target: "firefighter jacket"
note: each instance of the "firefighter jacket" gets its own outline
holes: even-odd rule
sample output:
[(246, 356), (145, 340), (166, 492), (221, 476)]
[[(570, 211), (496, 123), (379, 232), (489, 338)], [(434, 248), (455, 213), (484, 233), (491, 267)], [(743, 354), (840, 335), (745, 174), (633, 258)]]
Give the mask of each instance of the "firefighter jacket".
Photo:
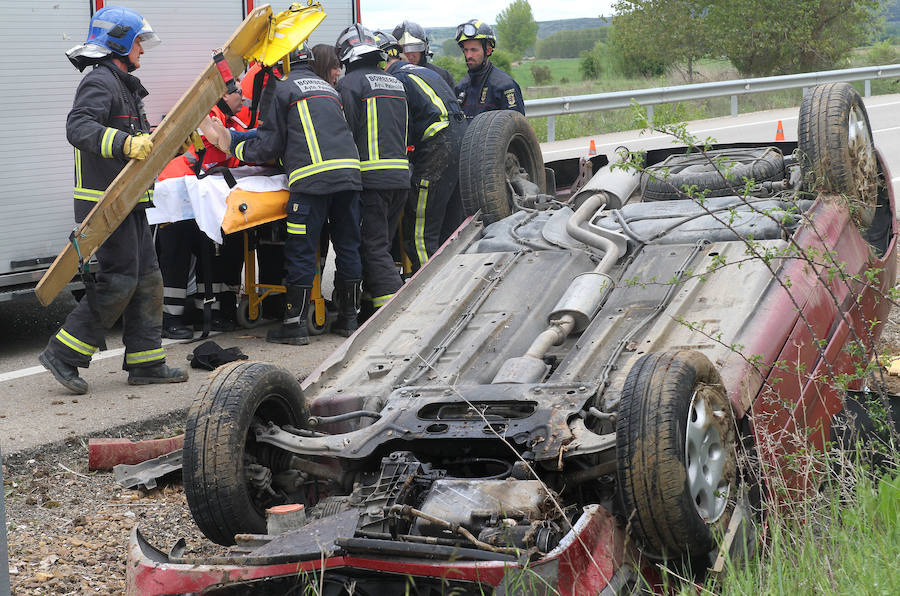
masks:
[(340, 191), (361, 190), (359, 157), (344, 115), (338, 94), (333, 87), (319, 77), (304, 63), (294, 63), (287, 80), (275, 80), (270, 104), (266, 108), (265, 118), (257, 129), (257, 136), (239, 142), (235, 145), (233, 153), (240, 161), (258, 163), (281, 159), (292, 191), (316, 195), (329, 195)]
[(440, 76), (447, 84), (451, 90), (454, 88), (455, 83), (452, 74), (445, 69), (433, 63), (423, 59), (423, 63), (419, 65), (432, 71)]
[(407, 101), (403, 83), (372, 64), (352, 65), (337, 85), (344, 103), (345, 114), (359, 151), (363, 187), (375, 189), (391, 189), (408, 188), (410, 184), (410, 173), (407, 155)]
[(496, 110), (510, 109), (518, 111), (524, 115), (524, 102), (519, 85), (507, 73), (493, 65), (490, 61), (486, 61), (482, 66), (474, 71), (469, 71), (455, 87), (455, 91), (462, 103), (462, 109), (467, 119), (471, 119), (482, 112)]
[[(126, 139), (132, 135), (149, 134), (150, 128), (141, 102), (148, 93), (137, 77), (120, 70), (110, 61), (103, 61), (83, 77), (77, 89), (72, 108), (67, 117), (66, 129), (67, 139), (75, 147), (75, 183), (74, 188), (75, 220), (80, 223), (95, 205), (106, 189), (128, 162), (123, 150)], [(153, 192), (151, 187), (142, 197), (136, 208), (142, 209), (148, 206)]]
[(462, 120), (463, 115), (451, 88), (435, 73), (429, 69), (402, 61), (392, 63), (386, 71), (402, 82), (406, 91), (409, 115), (409, 144), (417, 146), (429, 140), (435, 135), (448, 127), (451, 119)]

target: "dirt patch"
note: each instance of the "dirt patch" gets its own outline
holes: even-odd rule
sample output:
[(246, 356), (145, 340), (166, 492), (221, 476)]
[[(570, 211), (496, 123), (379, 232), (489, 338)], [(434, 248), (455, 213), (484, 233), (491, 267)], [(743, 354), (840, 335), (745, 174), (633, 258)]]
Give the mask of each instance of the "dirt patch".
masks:
[[(130, 532), (137, 525), (153, 543), (167, 551), (181, 536), (187, 540), (189, 554), (211, 554), (221, 552), (221, 548), (206, 540), (193, 523), (178, 474), (152, 491), (126, 490), (116, 484), (111, 472), (88, 472), (87, 467), (87, 438), (5, 457), (5, 482), (11, 582), (12, 594), (122, 594), (125, 590), (125, 563)], [(120, 428), (103, 436), (124, 436), (135, 440), (171, 436), (182, 432), (185, 412), (181, 411), (162, 418)]]

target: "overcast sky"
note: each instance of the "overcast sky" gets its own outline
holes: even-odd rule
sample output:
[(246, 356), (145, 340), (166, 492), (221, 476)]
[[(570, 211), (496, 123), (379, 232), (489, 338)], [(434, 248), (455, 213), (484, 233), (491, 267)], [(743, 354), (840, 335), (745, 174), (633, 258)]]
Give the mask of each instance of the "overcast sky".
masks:
[[(475, 18), (492, 23), (496, 23), (496, 16), (513, 0), (482, 0), (475, 2), (425, 2), (421, 0), (361, 0), (361, 14), (363, 24), (371, 28), (391, 28), (405, 19), (416, 22), (427, 28), (432, 27), (455, 26), (470, 19)], [(601, 15), (610, 15), (612, 0), (531, 0), (530, 4), (536, 21), (543, 21), (584, 17), (595, 18)]]

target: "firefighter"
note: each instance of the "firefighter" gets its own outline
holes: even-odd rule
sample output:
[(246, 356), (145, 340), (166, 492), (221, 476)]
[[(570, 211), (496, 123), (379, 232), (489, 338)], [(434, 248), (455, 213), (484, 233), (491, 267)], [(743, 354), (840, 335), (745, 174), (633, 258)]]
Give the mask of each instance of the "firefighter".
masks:
[(287, 239), (284, 249), (287, 273), (285, 310), (282, 325), (266, 334), (268, 342), (301, 345), (309, 343), (306, 319), (316, 267), (316, 248), (322, 227), (327, 218), (336, 256), (335, 284), (339, 313), (331, 328), (342, 335), (350, 335), (357, 325), (359, 287), (361, 282), (359, 193), (361, 186), (359, 154), (344, 116), (338, 92), (311, 70), (309, 63), (312, 58), (311, 49), (304, 43), (291, 52), (291, 70), (286, 80), (269, 77), (273, 90), (263, 113), (263, 120), (258, 129), (243, 134), (226, 130), (221, 131), (233, 154), (243, 161), (260, 162), (281, 159), (288, 176), (291, 192), (287, 208)]
[(389, 34), (377, 32), (376, 39), (388, 58), (386, 71), (401, 81), (406, 91), (409, 115), (409, 142), (414, 148), (410, 158), (413, 171), (412, 183), (403, 216), (404, 249), (412, 264), (413, 271), (418, 270), (430, 257), (464, 218), (458, 184), (459, 152), (465, 129), (465, 120), (451, 88), (437, 75), (428, 69), (401, 60), (399, 43)]
[(342, 73), (341, 63), (338, 59), (334, 45), (324, 44), (318, 44), (312, 47), (312, 51), (314, 56), (313, 69), (315, 73), (335, 87)]
[(354, 23), (340, 34), (336, 45), (339, 57), (345, 68), (345, 75), (338, 84), (348, 124), (354, 136), (361, 159), (362, 185), (362, 260), (366, 293), (374, 309), (380, 308), (402, 286), (402, 280), (390, 252), (391, 246), (410, 189), (410, 171), (407, 156), (407, 100), (403, 84), (396, 78), (385, 73), (379, 66), (386, 56), (378, 48), (372, 32), (361, 25)]
[[(162, 336), (174, 339), (185, 339), (193, 337), (193, 330), (189, 327), (187, 290), (191, 269), (191, 256), (196, 257), (197, 285), (198, 293), (194, 299), (196, 309), (203, 310), (206, 293), (206, 276), (212, 277), (210, 291), (215, 300), (210, 306), (211, 312), (210, 329), (214, 331), (230, 331), (235, 328), (237, 297), (243, 260), (243, 238), (237, 234), (225, 236), (221, 245), (217, 246), (200, 230), (193, 218), (159, 226), (156, 238), (157, 252), (164, 284)], [(239, 160), (224, 153), (204, 137), (202, 158), (193, 147), (171, 161), (158, 176), (158, 180), (194, 175), (219, 167), (236, 168), (243, 164)], [(242, 131), (249, 130), (249, 111), (244, 105), (241, 90), (232, 93), (226, 93), (212, 109), (208, 115), (227, 127)]]
[[(148, 189), (141, 201), (98, 249), (96, 255), (99, 266), (95, 283), (88, 283), (87, 292), (40, 355), (39, 360), (61, 384), (74, 393), (85, 394), (89, 386), (77, 370), (88, 367), (93, 354), (105, 345), (105, 332), (122, 316), (125, 351), (123, 369), (129, 371), (128, 383), (133, 385), (187, 381), (187, 372), (167, 367), (161, 342), (162, 280), (145, 211), (153, 191)], [(79, 84), (66, 125), (67, 138), (75, 149), (75, 170), (74, 207), (76, 221), (81, 222), (95, 205), (105, 190), (130, 159), (146, 159), (152, 148), (147, 120), (141, 102), (148, 92), (131, 72), (139, 68), (143, 51), (159, 44), (159, 38), (139, 13), (124, 7), (110, 6), (97, 11), (91, 20), (86, 42), (69, 50), (66, 56), (81, 72), (88, 66), (94, 66)]]
[(401, 24), (396, 26), (391, 35), (397, 40), (401, 47), (401, 51), (409, 63), (429, 69), (438, 74), (452, 90), (454, 86), (454, 81), (452, 73), (428, 60), (434, 56), (430, 49), (426, 33), (422, 26), (417, 23), (404, 20)]
[(492, 28), (486, 23), (474, 19), (458, 25), (455, 38), (465, 57), (468, 72), (456, 86), (455, 91), (461, 102), (463, 111), (469, 121), (482, 112), (494, 110), (510, 109), (518, 111), (524, 115), (524, 102), (520, 87), (512, 77), (497, 67), (489, 59), (496, 45), (496, 37)]

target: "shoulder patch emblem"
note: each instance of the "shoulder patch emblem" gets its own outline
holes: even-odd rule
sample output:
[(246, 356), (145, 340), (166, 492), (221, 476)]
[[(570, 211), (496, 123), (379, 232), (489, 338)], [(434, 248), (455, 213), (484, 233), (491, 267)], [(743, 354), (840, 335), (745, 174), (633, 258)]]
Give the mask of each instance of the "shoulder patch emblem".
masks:
[(504, 91), (509, 107), (512, 107), (516, 105), (515, 89), (509, 89)]
[(485, 103), (488, 90), (488, 88), (484, 87), (481, 94), (479, 103)]

